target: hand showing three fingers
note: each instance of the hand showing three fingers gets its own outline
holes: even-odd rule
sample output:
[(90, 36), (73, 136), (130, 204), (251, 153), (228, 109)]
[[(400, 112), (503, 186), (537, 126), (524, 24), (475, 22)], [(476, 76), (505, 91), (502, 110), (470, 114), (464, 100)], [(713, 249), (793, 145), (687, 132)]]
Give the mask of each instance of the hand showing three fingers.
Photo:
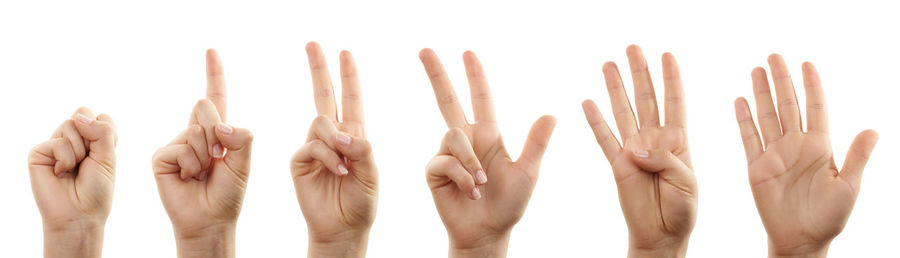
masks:
[(249, 174), (251, 145), (253, 137), (248, 130), (231, 126), (225, 123), (226, 107), (226, 99), (223, 69), (218, 54), (210, 49), (207, 53), (207, 98), (197, 102), (191, 115), (188, 128), (166, 146), (160, 149), (154, 154), (152, 164), (161, 198), (172, 223), (176, 236), (179, 257), (234, 257), (234, 236), (237, 219), (240, 212)]
[(450, 240), (450, 256), (505, 257), (511, 229), (523, 215), (537, 180), (540, 162), (555, 124), (555, 118), (548, 116), (541, 117), (533, 126), (519, 159), (514, 162), (504, 147), (494, 116), (489, 88), (480, 63), (474, 53), (466, 52), (463, 56), (469, 81), (475, 118), (475, 124), (468, 123), (444, 69), (434, 52), (427, 48), (420, 52), (421, 60), (431, 81), (440, 110), (450, 130), (445, 136), (438, 153), (427, 166), (427, 179), (435, 204), (447, 230)]
[(294, 182), (298, 200), (307, 223), (309, 234), (309, 257), (365, 257), (369, 231), (374, 221), (377, 202), (377, 169), (374, 162), (370, 145), (365, 136), (361, 95), (355, 64), (350, 53), (346, 51), (341, 53), (340, 58), (343, 110), (342, 121), (337, 121), (337, 111), (331, 81), (322, 50), (316, 42), (310, 42), (306, 48), (313, 80), (316, 108), (319, 115), (312, 123), (306, 143), (296, 152), (291, 161), (291, 171)]
[(53, 134), (51, 139), (39, 144), (30, 151), (28, 161), (33, 193), (43, 220), (45, 257), (100, 257), (105, 223), (110, 211), (113, 194), (116, 161), (115, 150), (117, 138), (114, 123), (108, 115), (102, 114), (95, 118), (88, 108), (79, 108), (71, 118), (63, 122)]
[(594, 103), (588, 100), (583, 103), (584, 112), (598, 142), (612, 167), (619, 193), (620, 202), (629, 230), (629, 257), (685, 257), (689, 237), (695, 223), (697, 206), (697, 185), (691, 164), (687, 138), (684, 97), (679, 70), (673, 55), (666, 53), (662, 58), (665, 89), (665, 126), (660, 125), (656, 98), (647, 63), (640, 48), (632, 44), (627, 50), (634, 85), (635, 99), (640, 126), (638, 126), (616, 65), (611, 62), (605, 63), (603, 70), (616, 122), (624, 145), (620, 145)]
[(863, 131), (854, 139), (842, 168), (839, 172), (835, 164), (830, 144), (824, 93), (818, 73), (812, 63), (804, 63), (802, 67), (807, 106), (807, 131), (803, 132), (800, 111), (788, 68), (780, 55), (774, 54), (768, 58), (778, 102), (778, 113), (773, 102), (764, 68), (753, 69), (752, 76), (759, 124), (759, 132), (753, 121), (747, 100), (740, 98), (735, 101), (736, 115), (743, 139), (749, 167), (749, 179), (759, 213), (768, 234), (770, 256), (808, 256), (824, 257), (832, 239), (841, 232), (850, 214), (859, 191), (862, 172), (878, 138), (877, 134), (870, 130)]

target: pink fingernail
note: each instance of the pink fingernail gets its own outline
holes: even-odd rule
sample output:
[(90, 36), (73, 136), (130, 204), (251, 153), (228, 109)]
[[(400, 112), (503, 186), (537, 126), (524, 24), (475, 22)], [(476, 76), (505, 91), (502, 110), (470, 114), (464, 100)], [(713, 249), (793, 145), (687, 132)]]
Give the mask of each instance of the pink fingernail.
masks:
[(89, 125), (91, 124), (93, 120), (89, 118), (82, 114), (77, 114), (76, 117), (77, 120), (81, 123), (85, 125)]
[(342, 164), (338, 164), (337, 168), (338, 168), (339, 173), (342, 175), (347, 175), (349, 172), (346, 167)]
[(233, 133), (233, 127), (224, 123), (218, 123), (216, 126), (216, 130), (225, 135), (229, 135)]
[(633, 153), (636, 157), (640, 158), (645, 159), (649, 157), (649, 152), (645, 150), (636, 150), (638, 151), (633, 151)]
[(348, 135), (341, 133), (337, 133), (335, 137), (338, 142), (344, 145), (346, 145), (350, 144), (351, 140), (351, 139)]
[(482, 170), (478, 170), (475, 175), (477, 184), (485, 184), (487, 181), (486, 175), (484, 171)]
[(481, 194), (477, 187), (475, 189), (474, 187), (471, 193), (471, 197), (476, 200), (480, 199), (481, 198)]
[(213, 153), (212, 154), (214, 158), (220, 158), (224, 157), (224, 150), (221, 144), (215, 144), (212, 149)]

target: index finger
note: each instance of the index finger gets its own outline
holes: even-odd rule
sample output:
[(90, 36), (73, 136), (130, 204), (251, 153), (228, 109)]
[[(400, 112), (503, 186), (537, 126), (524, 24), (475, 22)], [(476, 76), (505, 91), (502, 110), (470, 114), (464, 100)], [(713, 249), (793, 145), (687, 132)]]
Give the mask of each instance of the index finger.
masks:
[(319, 115), (323, 115), (337, 121), (337, 113), (332, 84), (326, 62), (320, 46), (317, 42), (309, 42), (306, 47), (306, 51), (308, 56), (308, 60), (313, 83), (316, 108)]
[(216, 50), (212, 49), (208, 49), (206, 53), (207, 92), (206, 98), (212, 102), (218, 111), (220, 118), (225, 122), (227, 101), (226, 88), (224, 76), (224, 70), (221, 59)]
[(462, 127), (468, 124), (466, 120), (465, 115), (461, 107), (448, 77), (440, 61), (432, 49), (425, 48), (420, 53), (420, 58), (429, 77), (441, 112), (449, 128)]

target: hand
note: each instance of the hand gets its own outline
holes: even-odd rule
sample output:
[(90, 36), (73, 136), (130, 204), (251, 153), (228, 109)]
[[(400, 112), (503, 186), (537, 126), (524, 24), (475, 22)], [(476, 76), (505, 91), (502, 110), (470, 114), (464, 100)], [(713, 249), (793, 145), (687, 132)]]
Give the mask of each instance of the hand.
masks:
[(691, 164), (687, 138), (684, 96), (679, 69), (673, 55), (665, 52), (662, 57), (665, 92), (665, 126), (660, 125), (656, 98), (647, 63), (640, 48), (632, 44), (627, 50), (633, 81), (636, 106), (640, 125), (639, 129), (615, 62), (607, 62), (603, 69), (613, 111), (624, 146), (620, 145), (594, 103), (587, 99), (583, 104), (584, 112), (598, 142), (611, 165), (618, 188), (620, 202), (629, 230), (629, 257), (685, 257), (689, 238), (696, 220), (697, 206), (697, 185)]
[(752, 78), (760, 129), (765, 147), (761, 142), (746, 99), (738, 98), (735, 102), (736, 114), (747, 156), (750, 184), (759, 213), (768, 234), (770, 256), (813, 256), (824, 257), (831, 240), (841, 232), (851, 212), (859, 191), (862, 172), (878, 138), (877, 133), (868, 129), (859, 134), (853, 142), (840, 173), (835, 165), (829, 139), (825, 99), (818, 73), (810, 62), (802, 65), (807, 107), (807, 132), (803, 132), (799, 108), (790, 75), (781, 55), (773, 54), (768, 59), (779, 105), (777, 114), (770, 92), (765, 69), (758, 67), (753, 70)]
[(364, 257), (366, 252), (368, 233), (375, 219), (377, 200), (378, 173), (372, 155), (371, 147), (365, 136), (361, 95), (355, 66), (351, 53), (344, 51), (340, 55), (343, 110), (342, 121), (338, 121), (337, 112), (332, 86), (324, 56), (318, 43), (311, 42), (306, 46), (312, 76), (316, 107), (319, 115), (312, 123), (306, 143), (296, 152), (291, 161), (291, 171), (298, 200), (308, 225), (309, 243), (308, 257)]
[(44, 234), (44, 257), (101, 257), (104, 227), (111, 208), (115, 177), (115, 149), (117, 138), (114, 123), (108, 115), (102, 114), (95, 118), (88, 108), (79, 108), (71, 118), (62, 123), (50, 139), (34, 147), (29, 154), (28, 163), (33, 193), (42, 217)]
[(450, 256), (505, 257), (511, 229), (523, 215), (537, 180), (540, 162), (555, 125), (555, 119), (550, 116), (541, 117), (534, 124), (518, 160), (513, 161), (505, 149), (495, 119), (489, 88), (480, 63), (473, 52), (465, 52), (463, 56), (470, 87), (476, 124), (468, 124), (445, 70), (432, 49), (423, 49), (420, 53), (420, 58), (431, 81), (440, 110), (449, 128), (438, 153), (428, 165), (426, 178), (431, 189), (435, 204), (448, 233), (450, 241)]
[(249, 174), (251, 146), (253, 136), (248, 130), (231, 126), (225, 123), (226, 111), (226, 95), (223, 71), (218, 54), (210, 49), (207, 53), (207, 99), (199, 100), (193, 110), (188, 128), (166, 146), (160, 149), (154, 154), (152, 163), (161, 199), (172, 222), (176, 237), (179, 257), (233, 257), (235, 226), (240, 212)]

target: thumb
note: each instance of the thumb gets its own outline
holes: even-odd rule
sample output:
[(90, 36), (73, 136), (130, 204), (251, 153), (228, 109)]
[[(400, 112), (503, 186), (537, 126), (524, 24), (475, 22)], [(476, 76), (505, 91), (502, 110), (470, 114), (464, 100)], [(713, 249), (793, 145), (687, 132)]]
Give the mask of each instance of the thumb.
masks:
[(78, 112), (75, 116), (75, 127), (84, 139), (89, 142), (88, 148), (89, 150), (88, 156), (92, 158), (111, 171), (115, 166), (115, 149), (117, 142), (117, 137), (115, 127), (112, 120), (108, 115), (102, 114), (98, 116), (96, 120)]
[(862, 172), (876, 144), (879, 137), (877, 133), (873, 130), (865, 130), (856, 136), (849, 149), (844, 164), (839, 176), (850, 183), (858, 191), (861, 181)]
[[(633, 150), (630, 154), (632, 160), (637, 167), (644, 171), (652, 173), (657, 173), (662, 178), (669, 182), (677, 185), (690, 186), (694, 185), (693, 181), (695, 181), (691, 169), (687, 167), (683, 161), (667, 150), (659, 149), (646, 150), (646, 149)], [(679, 185), (679, 182), (684, 183)]]
[(225, 163), (239, 175), (247, 176), (249, 174), (251, 153), (251, 147), (253, 139), (252, 133), (248, 129), (234, 127), (220, 122), (215, 127), (215, 132), (219, 141), (228, 151), (224, 158)]
[(542, 157), (548, 145), (552, 133), (556, 124), (556, 120), (553, 116), (545, 115), (538, 119), (532, 126), (525, 144), (521, 153), (516, 163), (524, 166), (526, 170), (536, 174), (538, 170)]

